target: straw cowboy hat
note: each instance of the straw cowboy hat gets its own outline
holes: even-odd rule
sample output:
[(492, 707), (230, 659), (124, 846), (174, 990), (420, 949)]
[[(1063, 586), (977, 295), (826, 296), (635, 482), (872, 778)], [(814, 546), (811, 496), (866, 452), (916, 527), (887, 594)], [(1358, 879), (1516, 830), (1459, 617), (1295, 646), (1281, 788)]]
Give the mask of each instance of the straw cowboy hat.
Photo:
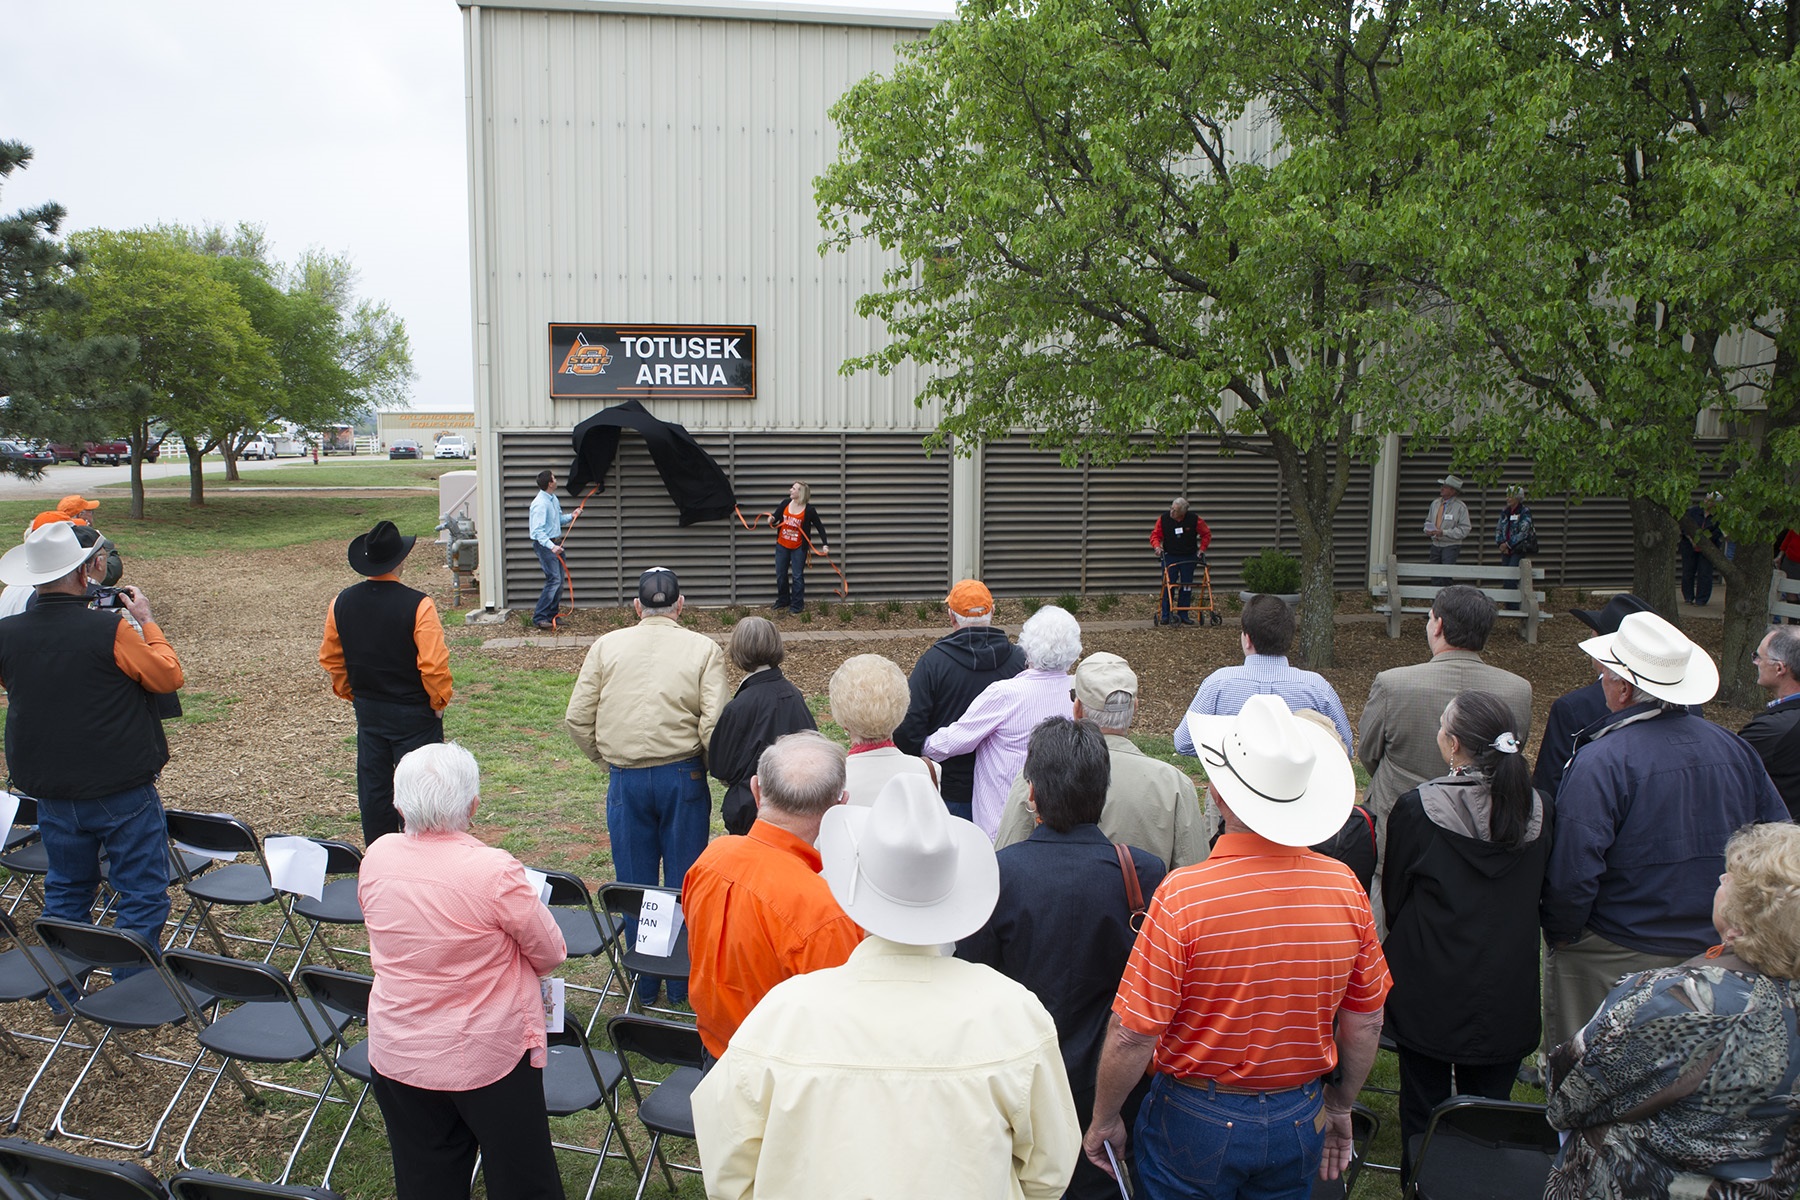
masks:
[(33, 586), (61, 579), (83, 564), (93, 551), (81, 544), (72, 525), (65, 520), (45, 525), (31, 532), (21, 544), (0, 555), (0, 581), (10, 585)]
[(994, 849), (985, 834), (971, 822), (950, 815), (936, 789), (925, 776), (905, 775), (888, 781), (871, 807), (837, 806), (825, 813), (817, 842), (825, 881), (844, 912), (867, 932), (902, 944), (922, 946), (953, 942), (973, 934), (984, 925), (995, 907), (1000, 886)]
[(1435, 481), (1441, 486), (1447, 486), (1460, 493), (1464, 486), (1464, 481), (1458, 476), (1453, 474), (1449, 474)]
[(1651, 696), (1675, 704), (1688, 705), (1705, 703), (1716, 694), (1720, 680), (1718, 669), (1710, 656), (1665, 619), (1651, 612), (1630, 612), (1622, 617), (1616, 631), (1582, 641), (1579, 647), (1597, 662)]
[(1186, 718), (1191, 736), (1210, 782), (1240, 821), (1262, 837), (1282, 845), (1302, 848), (1327, 840), (1341, 828), (1355, 799), (1354, 772), (1335, 731), (1296, 717), (1282, 698), (1271, 694), (1250, 696), (1237, 716), (1204, 716), (1192, 713)]

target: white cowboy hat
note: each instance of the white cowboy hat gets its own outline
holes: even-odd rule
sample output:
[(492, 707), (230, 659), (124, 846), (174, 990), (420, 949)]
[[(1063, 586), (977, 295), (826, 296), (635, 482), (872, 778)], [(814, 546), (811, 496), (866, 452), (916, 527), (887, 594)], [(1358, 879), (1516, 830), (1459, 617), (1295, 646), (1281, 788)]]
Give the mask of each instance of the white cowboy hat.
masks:
[(93, 552), (91, 548), (82, 546), (72, 525), (66, 521), (57, 521), (43, 526), (31, 532), (21, 544), (0, 555), (0, 581), (10, 585), (32, 586), (57, 580), (69, 574), (84, 563)]
[(1671, 703), (1687, 705), (1704, 703), (1713, 698), (1719, 687), (1719, 670), (1709, 655), (1664, 618), (1648, 611), (1627, 613), (1620, 621), (1616, 632), (1582, 640), (1579, 647), (1600, 664), (1652, 696)]
[(973, 822), (951, 816), (929, 779), (919, 774), (894, 777), (881, 789), (872, 807), (836, 806), (825, 814), (817, 841), (822, 874), (843, 911), (867, 932), (904, 944), (924, 946), (953, 942), (979, 931), (993, 911), (999, 892), (998, 866), (991, 842)]
[(1450, 474), (1437, 480), (1437, 483), (1441, 486), (1447, 486), (1459, 492), (1464, 489), (1464, 482), (1458, 475)]
[(1327, 840), (1341, 829), (1354, 801), (1355, 785), (1352, 767), (1334, 730), (1297, 718), (1280, 696), (1252, 695), (1236, 716), (1204, 716), (1192, 713), (1186, 718), (1193, 742), (1211, 783), (1235, 815), (1256, 834), (1282, 845), (1304, 848)]

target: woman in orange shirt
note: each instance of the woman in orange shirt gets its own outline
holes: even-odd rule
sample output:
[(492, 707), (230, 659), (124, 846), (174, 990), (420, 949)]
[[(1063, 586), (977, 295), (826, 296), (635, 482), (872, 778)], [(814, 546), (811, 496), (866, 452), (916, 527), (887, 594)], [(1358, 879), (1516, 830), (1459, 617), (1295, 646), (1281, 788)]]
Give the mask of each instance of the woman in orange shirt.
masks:
[(810, 486), (797, 480), (790, 487), (787, 501), (775, 515), (772, 523), (777, 535), (776, 557), (777, 597), (771, 608), (778, 611), (785, 609), (798, 614), (804, 607), (804, 576), (810, 534), (813, 548), (822, 555), (828, 552), (826, 532), (816, 507), (810, 504)]

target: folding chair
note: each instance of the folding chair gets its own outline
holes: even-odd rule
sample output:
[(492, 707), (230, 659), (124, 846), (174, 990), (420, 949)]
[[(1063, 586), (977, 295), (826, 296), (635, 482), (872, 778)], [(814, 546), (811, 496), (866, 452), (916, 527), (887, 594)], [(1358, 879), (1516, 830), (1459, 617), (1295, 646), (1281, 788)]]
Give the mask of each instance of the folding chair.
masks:
[[(603, 908), (620, 926), (620, 963), (629, 981), (625, 1002), (626, 1013), (633, 1011), (639, 980), (644, 975), (669, 979), (686, 980), (690, 972), (687, 927), (683, 925), (671, 954), (665, 957), (642, 954), (635, 949), (627, 935), (630, 928), (623, 922), (636, 921), (646, 890), (665, 891), (669, 889), (649, 889), (644, 886), (610, 882), (602, 885), (600, 891)], [(643, 1010), (691, 1020), (691, 1014), (674, 1009), (645, 1005)]]
[(12, 1181), (23, 1189), (22, 1195), (36, 1200), (168, 1200), (169, 1194), (159, 1180), (141, 1165), (85, 1156), (22, 1139), (0, 1138), (0, 1179)]
[(168, 1182), (169, 1194), (176, 1200), (261, 1200), (265, 1198), (288, 1198), (292, 1200), (346, 1200), (341, 1194), (322, 1187), (258, 1182), (210, 1171), (189, 1169), (172, 1176)]
[[(191, 1078), (199, 1071), (207, 1050), (197, 1045), (193, 1060), (172, 1059), (141, 1051), (131, 1051), (133, 1059), (184, 1068), (185, 1074), (144, 1142), (130, 1143), (72, 1130), (67, 1123), (68, 1112), (94, 1064), (100, 1058), (116, 1031), (156, 1029), (191, 1021), (193, 1014), (214, 1004), (211, 994), (189, 990), (169, 977), (153, 946), (131, 931), (41, 917), (32, 926), (45, 947), (55, 954), (72, 976), (79, 976), (85, 968), (103, 968), (113, 973), (116, 980), (103, 990), (91, 991), (84, 987), (72, 1006), (76, 1017), (104, 1028), (51, 1123), (53, 1131), (63, 1136), (149, 1154)], [(249, 1095), (249, 1087), (229, 1061), (224, 1068)], [(50, 1051), (52, 1059), (66, 1042), (71, 1021)], [(137, 972), (121, 980), (116, 977), (123, 969)], [(118, 1074), (118, 1068), (108, 1059), (108, 1066)]]
[[(356, 847), (346, 842), (321, 839), (309, 839), (327, 850), (326, 874), (328, 878), (318, 900), (305, 896), (296, 896), (292, 905), (293, 916), (311, 923), (290, 978), (297, 974), (324, 925), (362, 926), (364, 920), (357, 889), (362, 854)], [(333, 966), (342, 966), (338, 958), (338, 949), (327, 942), (321, 942)], [(366, 958), (367, 951), (344, 950)]]
[[(702, 1078), (706, 1055), (696, 1026), (624, 1014), (608, 1021), (608, 1030), (615, 1051), (626, 1068), (626, 1078), (636, 1105), (638, 1120), (651, 1134), (650, 1150), (633, 1200), (641, 1200), (654, 1162), (661, 1165), (671, 1195), (677, 1191), (671, 1168), (699, 1175), (700, 1167), (669, 1163), (660, 1148), (663, 1137), (695, 1138), (691, 1104), (692, 1092)], [(640, 1089), (640, 1079), (630, 1069), (630, 1058), (634, 1055), (649, 1062), (676, 1067), (646, 1095)]]
[[(301, 966), (297, 973), (297, 981), (315, 1001), (331, 1009), (356, 1019), (366, 1020), (373, 977), (311, 964)], [(335, 1067), (362, 1085), (328, 1162), (321, 1186), (329, 1189), (332, 1174), (353, 1125), (367, 1098), (373, 1074), (369, 1062), (369, 1047), (366, 1039), (353, 1043), (346, 1042), (340, 1031)]]
[(545, 876), (550, 887), (549, 908), (563, 936), (569, 958), (605, 956), (608, 961), (608, 976), (600, 989), (569, 983), (565, 986), (597, 995), (595, 1006), (584, 1031), (590, 1036), (615, 979), (624, 977), (620, 956), (624, 926), (595, 907), (591, 893), (580, 877), (566, 871), (533, 867)]
[(1405, 1200), (1510, 1200), (1540, 1197), (1560, 1145), (1557, 1132), (1547, 1121), (1545, 1106), (1461, 1095), (1449, 1098), (1434, 1109), (1426, 1129), (1412, 1148), (1413, 1176), (1404, 1195)]
[[(326, 1045), (336, 1042), (351, 1016), (311, 1001), (303, 1002), (285, 975), (272, 966), (173, 948), (164, 954), (163, 963), (177, 984), (239, 1005), (208, 1023), (195, 1011), (199, 1044), (221, 1058), (221, 1066), (190, 1121), (176, 1154), (183, 1168), (192, 1167), (187, 1151), (223, 1076), (223, 1065), (233, 1062), (294, 1063), (320, 1059), (326, 1074), (317, 1092), (265, 1080), (254, 1080), (255, 1086), (310, 1099), (314, 1102), (277, 1183), (286, 1183), (301, 1147), (335, 1083), (348, 1103), (350, 1090), (339, 1078)], [(250, 1103), (261, 1108), (261, 1098), (250, 1094)]]
[(1377, 1135), (1380, 1128), (1380, 1119), (1373, 1111), (1359, 1103), (1354, 1103), (1351, 1112), (1352, 1138), (1352, 1159), (1337, 1180), (1327, 1181), (1315, 1178), (1310, 1194), (1311, 1200), (1344, 1200), (1353, 1188), (1364, 1164), (1364, 1155), (1367, 1147)]
[[(11, 875), (0, 895), (6, 896), (6, 913), (16, 913), (19, 904), (30, 894), (41, 911), (43, 896), (39, 882), (48, 872), (48, 860), (37, 826), (37, 802), (35, 798), (17, 793), (18, 806), (13, 825), (8, 829), (5, 839), (4, 851), (0, 853), (0, 863)], [(18, 886), (13, 890), (15, 880)]]
[[(209, 853), (252, 855), (254, 862), (224, 864), (197, 876), (178, 861), (180, 884), (190, 903), (165, 944), (172, 948), (186, 931), (184, 946), (191, 946), (198, 929), (204, 926), (220, 954), (230, 956), (227, 938), (269, 947), (261, 961), (270, 962), (291, 924), (291, 913), (281, 895), (271, 886), (268, 867), (259, 838), (248, 824), (233, 816), (172, 809), (165, 812), (170, 836), (176, 843)], [(273, 903), (281, 911), (281, 923), (273, 939), (221, 933), (210, 912), (214, 906), (249, 907)]]
[(547, 1034), (549, 1044), (543, 1078), (547, 1112), (552, 1119), (604, 1107), (608, 1125), (599, 1150), (577, 1144), (553, 1141), (553, 1147), (595, 1155), (597, 1160), (585, 1197), (591, 1200), (607, 1157), (622, 1157), (608, 1152), (615, 1132), (634, 1178), (639, 1176), (638, 1163), (618, 1117), (617, 1094), (625, 1073), (623, 1062), (615, 1053), (594, 1050), (575, 1023), (565, 1021), (563, 1030)]
[[(0, 956), (0, 1004), (22, 1003), (36, 1005), (45, 1001), (52, 991), (64, 985), (78, 988), (80, 980), (71, 978), (63, 963), (50, 951), (41, 947), (28, 947), (20, 940), (17, 927), (10, 917), (0, 912), (0, 945), (11, 944)], [(24, 1090), (5, 1128), (9, 1130), (17, 1128), (25, 1108), (49, 1060), (58, 1039), (40, 1034), (0, 1028), (0, 1044), (19, 1061), (28, 1059), (20, 1041), (39, 1042), (50, 1046)], [(64, 1023), (65, 1029), (69, 1020), (65, 1008)]]

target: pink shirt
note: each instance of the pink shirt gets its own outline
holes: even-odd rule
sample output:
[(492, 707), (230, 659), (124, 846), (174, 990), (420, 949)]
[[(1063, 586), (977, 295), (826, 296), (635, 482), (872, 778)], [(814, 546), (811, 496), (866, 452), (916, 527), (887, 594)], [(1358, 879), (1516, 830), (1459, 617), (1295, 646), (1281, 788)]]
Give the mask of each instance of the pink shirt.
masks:
[(939, 762), (973, 750), (976, 754), (973, 788), (973, 820), (992, 839), (996, 837), (1009, 789), (1023, 766), (1031, 730), (1043, 719), (1054, 716), (1072, 717), (1072, 676), (1066, 672), (1029, 669), (1012, 678), (992, 683), (974, 700), (960, 720), (929, 735), (923, 746), (924, 756)]
[(465, 831), (386, 835), (369, 847), (361, 869), (358, 894), (365, 916), (375, 978), (368, 1019), (371, 1065), (384, 1076), (423, 1089), (466, 1092), (495, 1082), (513, 1070), (529, 1050), (533, 1066), (543, 1066), (546, 1042), (538, 979), (564, 961), (567, 952), (558, 926), (510, 853), (487, 846)]

